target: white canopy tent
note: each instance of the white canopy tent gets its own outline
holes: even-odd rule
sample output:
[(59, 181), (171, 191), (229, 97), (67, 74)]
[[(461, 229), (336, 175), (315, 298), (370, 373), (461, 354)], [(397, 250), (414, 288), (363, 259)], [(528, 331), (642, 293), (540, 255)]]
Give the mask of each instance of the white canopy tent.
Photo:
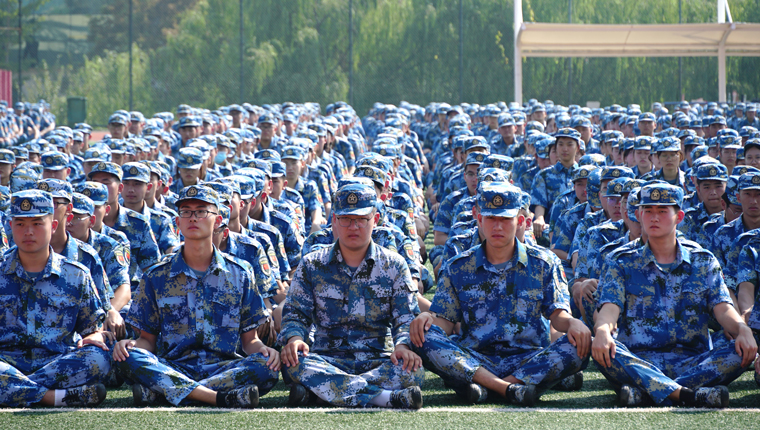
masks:
[(690, 56), (717, 56), (719, 71), (719, 102), (726, 102), (726, 83), (725, 56), (760, 56), (760, 24), (724, 22), (726, 11), (731, 21), (726, 0), (718, 0), (718, 23), (690, 24), (624, 24), (618, 25), (588, 24), (527, 23), (522, 21), (522, 5), (520, 0), (515, 0), (515, 65), (514, 69), (515, 101), (522, 104), (522, 59), (529, 57), (667, 57)]

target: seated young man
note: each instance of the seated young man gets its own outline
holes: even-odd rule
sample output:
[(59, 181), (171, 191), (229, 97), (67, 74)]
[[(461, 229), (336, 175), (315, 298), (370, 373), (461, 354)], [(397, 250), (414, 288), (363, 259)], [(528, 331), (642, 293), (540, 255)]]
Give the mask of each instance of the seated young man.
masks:
[[(685, 217), (680, 208), (683, 198), (683, 188), (668, 184), (650, 184), (641, 189), (637, 216), (647, 237), (646, 245), (616, 252), (606, 259), (597, 291), (598, 312), (595, 322), (595, 335), (592, 352), (600, 370), (617, 391), (621, 405), (626, 407), (643, 405), (650, 399), (659, 405), (679, 405), (720, 408), (728, 406), (729, 394), (726, 385), (738, 377), (754, 360), (758, 348), (751, 331), (734, 308), (722, 275), (719, 263), (711, 253), (701, 248), (690, 247), (676, 236), (676, 226)], [(724, 346), (710, 349), (708, 325), (710, 313), (733, 339)], [(617, 330), (617, 339), (611, 336)]]
[[(532, 406), (541, 394), (568, 376), (576, 374), (587, 365), (591, 341), (590, 330), (579, 320), (571, 317), (567, 284), (558, 258), (543, 248), (523, 244), (516, 237), (516, 233), (526, 221), (521, 213), (521, 191), (515, 187), (503, 182), (482, 183), (478, 204), (478, 223), (485, 239), (483, 243), (450, 260), (441, 270), (437, 289), (429, 312), (421, 313), (411, 325), (410, 336), (415, 351), (419, 352), (427, 369), (436, 373), (461, 396), (473, 403), (485, 401), (490, 390), (514, 404)], [(556, 330), (568, 334), (551, 343), (549, 326), (544, 318), (548, 319)], [(461, 332), (458, 342), (450, 337), (457, 322), (461, 322)]]
[(106, 314), (99, 296), (88, 270), (78, 263), (67, 260), (53, 251), (50, 245), (51, 236), (57, 228), (62, 228), (54, 218), (54, 203), (51, 193), (36, 190), (28, 190), (13, 194), (10, 210), (11, 224), (16, 244), (5, 256), (0, 268), (0, 406), (25, 407), (35, 404), (50, 406), (96, 406), (106, 398), (106, 389), (102, 383), (111, 368), (110, 354), (100, 329)]
[(178, 216), (177, 223), (186, 241), (180, 250), (146, 272), (135, 294), (126, 322), (141, 333), (138, 339), (120, 341), (114, 349), (113, 357), (123, 377), (133, 381), (133, 398), (136, 405), (154, 404), (165, 399), (174, 405), (200, 402), (219, 407), (252, 408), (258, 405), (260, 395), (267, 393), (277, 382), (280, 365), (278, 352), (267, 347), (258, 339), (256, 328), (267, 321), (267, 311), (249, 272), (231, 257), (220, 252), (213, 244), (213, 231), (223, 223), (218, 208), (218, 197), (215, 191), (205, 186), (195, 185), (182, 189), (177, 202)]
[[(347, 184), (335, 193), (331, 225), (337, 242), (330, 247), (305, 255), (296, 271), (283, 308), (282, 330), (279, 335), (285, 372), (293, 381), (288, 404), (295, 406), (308, 404), (311, 393), (335, 406), (370, 406), (417, 409), (422, 406), (421, 385), (425, 377), (420, 358), (409, 349), (408, 328), (418, 310), (417, 285), (412, 280), (408, 266), (401, 256), (374, 243), (370, 236), (381, 215), (376, 210), (377, 196), (373, 186), (365, 184)], [(307, 344), (312, 323), (316, 327), (313, 344)]]

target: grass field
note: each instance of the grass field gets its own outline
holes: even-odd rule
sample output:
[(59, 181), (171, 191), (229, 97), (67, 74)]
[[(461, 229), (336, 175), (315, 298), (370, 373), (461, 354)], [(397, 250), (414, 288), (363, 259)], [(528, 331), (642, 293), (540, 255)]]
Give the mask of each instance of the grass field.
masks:
[[(736, 429), (740, 430), (760, 428), (760, 390), (755, 383), (751, 372), (747, 372), (729, 386), (731, 392), (730, 409), (722, 411), (679, 408), (648, 408), (618, 409), (615, 393), (592, 362), (584, 373), (584, 385), (581, 391), (568, 393), (553, 391), (545, 393), (534, 409), (517, 408), (497, 399), (489, 399), (487, 403), (471, 406), (462, 401), (433, 373), (427, 372), (423, 389), (424, 407), (419, 411), (413, 412), (372, 409), (352, 410), (313, 407), (294, 410), (286, 407), (288, 388), (280, 381), (271, 392), (262, 398), (259, 409), (248, 411), (229, 411), (203, 407), (134, 409), (129, 386), (109, 391), (107, 400), (99, 408), (84, 410), (56, 410), (37, 408), (22, 410), (0, 410), (0, 429), (73, 429), (78, 430), (124, 428), (169, 428), (198, 430), (207, 428), (326, 429), (376, 430), (389, 428), (406, 429), (471, 429), (486, 428), (623, 430), (668, 429)], [(426, 241), (429, 250), (432, 246), (432, 232)]]
[(54, 429), (61, 428), (81, 430), (111, 428), (252, 428), (365, 429), (404, 428), (456, 429), (510, 427), (525, 429), (559, 428), (564, 429), (669, 429), (726, 428), (748, 429), (760, 427), (760, 393), (749, 371), (730, 385), (731, 395), (730, 411), (714, 411), (653, 408), (623, 409), (617, 408), (614, 393), (604, 378), (591, 364), (585, 375), (584, 387), (581, 391), (572, 393), (548, 391), (532, 410), (513, 407), (497, 399), (475, 406), (466, 405), (452, 391), (445, 388), (437, 376), (428, 371), (424, 389), (424, 408), (417, 412), (382, 411), (377, 409), (357, 410), (330, 409), (321, 407), (305, 408), (297, 410), (285, 409), (289, 389), (280, 381), (271, 393), (263, 397), (259, 409), (251, 411), (222, 411), (212, 408), (195, 407), (187, 408), (150, 408), (134, 410), (130, 391), (126, 385), (119, 389), (109, 391), (107, 400), (98, 408), (86, 410), (54, 410), (48, 409), (0, 410), (0, 429)]

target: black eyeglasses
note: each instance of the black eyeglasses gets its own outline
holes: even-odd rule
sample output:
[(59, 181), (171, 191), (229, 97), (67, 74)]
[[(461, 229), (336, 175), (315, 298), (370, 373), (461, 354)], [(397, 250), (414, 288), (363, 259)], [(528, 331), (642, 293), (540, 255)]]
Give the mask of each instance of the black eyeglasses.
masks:
[(355, 223), (358, 228), (362, 228), (366, 227), (368, 223), (371, 218), (357, 218), (355, 219), (339, 217), (337, 219), (339, 225), (344, 228), (349, 227), (355, 222)]
[(180, 210), (178, 213), (181, 218), (190, 218), (194, 215), (199, 219), (203, 219), (207, 218), (211, 214), (216, 215), (218, 213), (206, 210)]

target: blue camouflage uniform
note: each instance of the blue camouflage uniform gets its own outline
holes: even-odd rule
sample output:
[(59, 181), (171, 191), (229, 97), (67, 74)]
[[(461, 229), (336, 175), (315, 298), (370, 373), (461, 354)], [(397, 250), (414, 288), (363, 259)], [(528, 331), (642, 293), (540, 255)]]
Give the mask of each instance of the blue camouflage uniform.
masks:
[(128, 247), (120, 243), (109, 237), (91, 230), (87, 244), (96, 250), (104, 266), (111, 288), (117, 288), (125, 284), (130, 285), (129, 272), (129, 262), (128, 258), (129, 252)]
[[(282, 328), (278, 340), (284, 346), (292, 336), (299, 336), (306, 341), (313, 323), (316, 328), (308, 357), (299, 355), (299, 364), (284, 369), (284, 373), (325, 401), (338, 406), (365, 406), (384, 390), (394, 390), (421, 385), (424, 378), (424, 368), (414, 372), (403, 372), (401, 363), (393, 365), (389, 358), (395, 345), (403, 344), (409, 346), (408, 331), (409, 325), (419, 310), (416, 297), (417, 285), (412, 280), (408, 267), (400, 256), (370, 241), (363, 262), (355, 269), (348, 267), (340, 251), (340, 243), (336, 243), (330, 247), (316, 251), (304, 256), (293, 278), (283, 312)], [(341, 187), (336, 196), (336, 215), (367, 215), (375, 205), (376, 196), (373, 187), (363, 184), (352, 184)]]
[(249, 236), (230, 232), (226, 248), (223, 252), (249, 264), (253, 267), (253, 272), (256, 276), (252, 278), (259, 292), (263, 299), (267, 299), (274, 296), (278, 286), (276, 277), (264, 247), (259, 241)]
[(408, 327), (418, 310), (416, 296), (417, 286), (412, 281), (408, 268), (400, 256), (372, 243), (363, 262), (355, 272), (346, 265), (336, 242), (332, 247), (312, 252), (304, 257), (293, 278), (283, 312), (282, 330), (279, 337), (283, 346), (293, 335), (307, 339), (312, 323), (317, 327), (308, 357), (299, 356), (299, 365), (284, 369), (290, 377), (307, 388), (322, 399), (335, 405), (350, 406), (365, 406), (384, 389), (397, 389), (421, 384), (424, 378), (423, 368), (415, 372), (404, 372), (400, 365), (393, 365), (389, 358), (393, 345), (408, 344)]
[[(564, 336), (551, 344), (548, 319), (557, 309), (570, 312), (568, 288), (559, 260), (540, 248), (524, 244), (515, 239), (514, 256), (501, 267), (497, 267), (489, 262), (485, 254), (485, 243), (475, 247), (452, 259), (442, 267), (430, 311), (453, 323), (461, 322), (461, 334), (456, 342), (435, 324), (425, 335), (425, 341), (421, 348), (414, 348), (422, 357), (426, 368), (441, 376), (446, 383), (458, 390), (470, 384), (477, 369), (483, 367), (501, 379), (511, 375), (529, 385), (535, 385), (539, 394), (564, 378), (581, 370), (589, 361), (577, 355), (576, 349)], [(515, 217), (520, 206), (519, 190), (503, 183), (491, 183), (503, 185), (480, 191), (479, 205), (484, 215)]]
[[(616, 354), (609, 368), (599, 367), (600, 371), (617, 390), (623, 385), (636, 387), (648, 394), (657, 405), (670, 404), (667, 396), (682, 386), (693, 389), (718, 385), (726, 385), (741, 375), (744, 369), (741, 365), (742, 357), (735, 352), (734, 340), (711, 350), (708, 323), (712, 309), (720, 303), (732, 303), (718, 261), (706, 250), (686, 244), (682, 239), (677, 239), (676, 260), (670, 265), (659, 264), (648, 245), (620, 249), (608, 255), (598, 289), (598, 309), (610, 302), (620, 308), (620, 316), (617, 323)], [(678, 197), (677, 187), (659, 184), (644, 187), (641, 191), (640, 205), (671, 203), (680, 204), (683, 194)], [(655, 193), (666, 189), (673, 197)]]
[[(126, 235), (130, 246), (130, 266), (129, 273), (132, 280), (132, 287), (136, 285), (139, 279), (139, 270), (144, 270), (160, 260), (160, 251), (150, 226), (150, 220), (142, 215), (119, 205), (111, 211), (118, 210), (117, 218), (110, 228)], [(113, 163), (102, 162), (95, 165), (90, 173), (89, 177), (98, 172), (104, 172), (114, 175), (120, 180), (122, 176), (121, 167)], [(102, 233), (113, 237), (104, 224)]]
[(134, 295), (127, 322), (135, 328), (157, 336), (157, 350), (155, 354), (140, 348), (133, 348), (125, 361), (116, 363), (119, 371), (127, 378), (163, 395), (173, 405), (187, 404), (186, 398), (195, 388), (202, 386), (218, 391), (226, 391), (252, 384), (257, 385), (261, 395), (265, 394), (277, 383), (278, 373), (266, 367), (267, 358), (259, 353), (245, 357), (239, 353), (242, 334), (255, 329), (267, 319), (267, 311), (248, 270), (228, 256), (215, 249), (211, 265), (200, 279), (185, 261), (181, 250), (147, 270)]
[[(78, 341), (100, 329), (105, 316), (102, 303), (88, 270), (77, 262), (67, 260), (50, 248), (47, 263), (40, 273), (33, 274), (25, 270), (19, 258), (17, 250), (11, 250), (0, 265), (0, 351), (0, 405), (15, 407), (31, 405), (40, 402), (48, 389), (65, 389), (103, 381), (111, 368), (110, 353), (94, 346), (76, 347)], [(11, 211), (12, 216), (35, 217), (53, 214), (53, 202), (51, 194), (33, 190), (15, 193)]]

